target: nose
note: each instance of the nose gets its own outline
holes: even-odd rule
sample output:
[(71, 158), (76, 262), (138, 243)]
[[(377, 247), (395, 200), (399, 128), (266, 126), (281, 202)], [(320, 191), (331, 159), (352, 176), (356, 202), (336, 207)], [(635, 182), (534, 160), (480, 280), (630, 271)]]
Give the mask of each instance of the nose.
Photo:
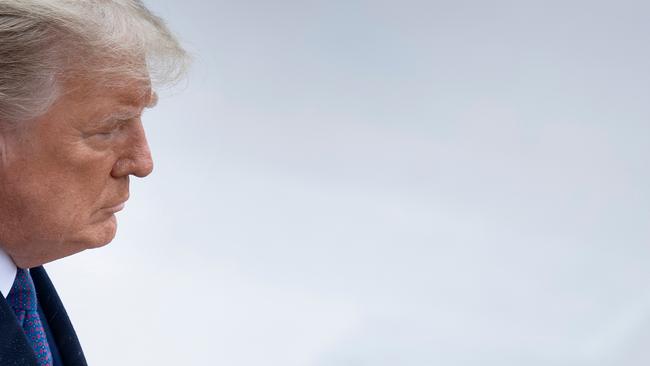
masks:
[(139, 120), (136, 124), (132, 125), (129, 133), (129, 137), (126, 141), (125, 149), (123, 154), (115, 163), (111, 172), (111, 175), (116, 178), (132, 175), (142, 178), (147, 176), (153, 171), (153, 162), (150, 150), (142, 123)]

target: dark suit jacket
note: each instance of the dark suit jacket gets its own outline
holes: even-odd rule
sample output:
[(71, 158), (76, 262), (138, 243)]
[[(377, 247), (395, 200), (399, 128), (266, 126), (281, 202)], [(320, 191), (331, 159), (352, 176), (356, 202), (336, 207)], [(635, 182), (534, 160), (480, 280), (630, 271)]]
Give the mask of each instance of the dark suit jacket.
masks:
[[(88, 366), (74, 330), (57, 293), (43, 267), (43, 266), (30, 269), (36, 290), (39, 306), (39, 310), (53, 356), (54, 366)], [(0, 366), (38, 366), (35, 354), (17, 321), (13, 312), (6, 302), (4, 296), (0, 296)]]

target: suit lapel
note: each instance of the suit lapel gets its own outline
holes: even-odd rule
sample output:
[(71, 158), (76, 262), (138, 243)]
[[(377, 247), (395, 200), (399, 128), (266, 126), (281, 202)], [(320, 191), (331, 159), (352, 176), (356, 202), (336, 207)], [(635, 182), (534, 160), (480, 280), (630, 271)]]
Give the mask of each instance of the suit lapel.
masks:
[(30, 345), (13, 312), (6, 301), (4, 296), (0, 295), (0, 365), (7, 366), (38, 366), (37, 359), (33, 350)]
[(87, 366), (87, 364), (75, 332), (61, 301), (53, 285), (43, 267), (32, 268), (30, 272), (35, 285), (38, 301), (42, 308), (51, 331), (56, 341), (56, 345), (59, 351), (62, 361), (65, 366)]
[(48, 323), (47, 318), (43, 311), (39, 303), (38, 310), (39, 316), (41, 320), (48, 342), (52, 357), (52, 362), (53, 360), (52, 366), (63, 366), (63, 365), (56, 341), (52, 333)]

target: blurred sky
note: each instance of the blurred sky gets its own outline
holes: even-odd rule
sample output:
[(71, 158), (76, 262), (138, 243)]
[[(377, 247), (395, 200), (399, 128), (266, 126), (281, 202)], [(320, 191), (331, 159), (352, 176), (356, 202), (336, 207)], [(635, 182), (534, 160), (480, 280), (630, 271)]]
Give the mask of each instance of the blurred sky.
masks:
[(119, 216), (120, 230), (113, 244), (52, 263), (47, 266), (73, 320), (91, 365), (356, 366), (450, 366), (647, 365), (650, 361), (650, 102), (650, 5), (640, 1), (545, 1), (287, 0), (187, 1), (151, 0), (146, 3), (168, 22), (195, 59), (188, 80), (175, 89), (163, 91), (160, 104), (144, 117), (157, 168), (147, 180), (133, 180), (131, 201)]

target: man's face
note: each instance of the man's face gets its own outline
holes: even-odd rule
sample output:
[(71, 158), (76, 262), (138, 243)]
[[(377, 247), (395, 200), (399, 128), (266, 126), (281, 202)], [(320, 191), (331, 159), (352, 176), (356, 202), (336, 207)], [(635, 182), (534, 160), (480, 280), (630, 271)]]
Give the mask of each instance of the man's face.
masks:
[(19, 267), (31, 267), (73, 254), (86, 249), (105, 245), (113, 239), (117, 226), (115, 214), (129, 197), (129, 175), (144, 177), (151, 173), (153, 164), (141, 120), (142, 110), (154, 101), (148, 85), (141, 82), (131, 82), (127, 88), (106, 88), (88, 78), (68, 81), (65, 90), (69, 91), (59, 99), (45, 115), (26, 123), (18, 130), (0, 133), (0, 244)]

